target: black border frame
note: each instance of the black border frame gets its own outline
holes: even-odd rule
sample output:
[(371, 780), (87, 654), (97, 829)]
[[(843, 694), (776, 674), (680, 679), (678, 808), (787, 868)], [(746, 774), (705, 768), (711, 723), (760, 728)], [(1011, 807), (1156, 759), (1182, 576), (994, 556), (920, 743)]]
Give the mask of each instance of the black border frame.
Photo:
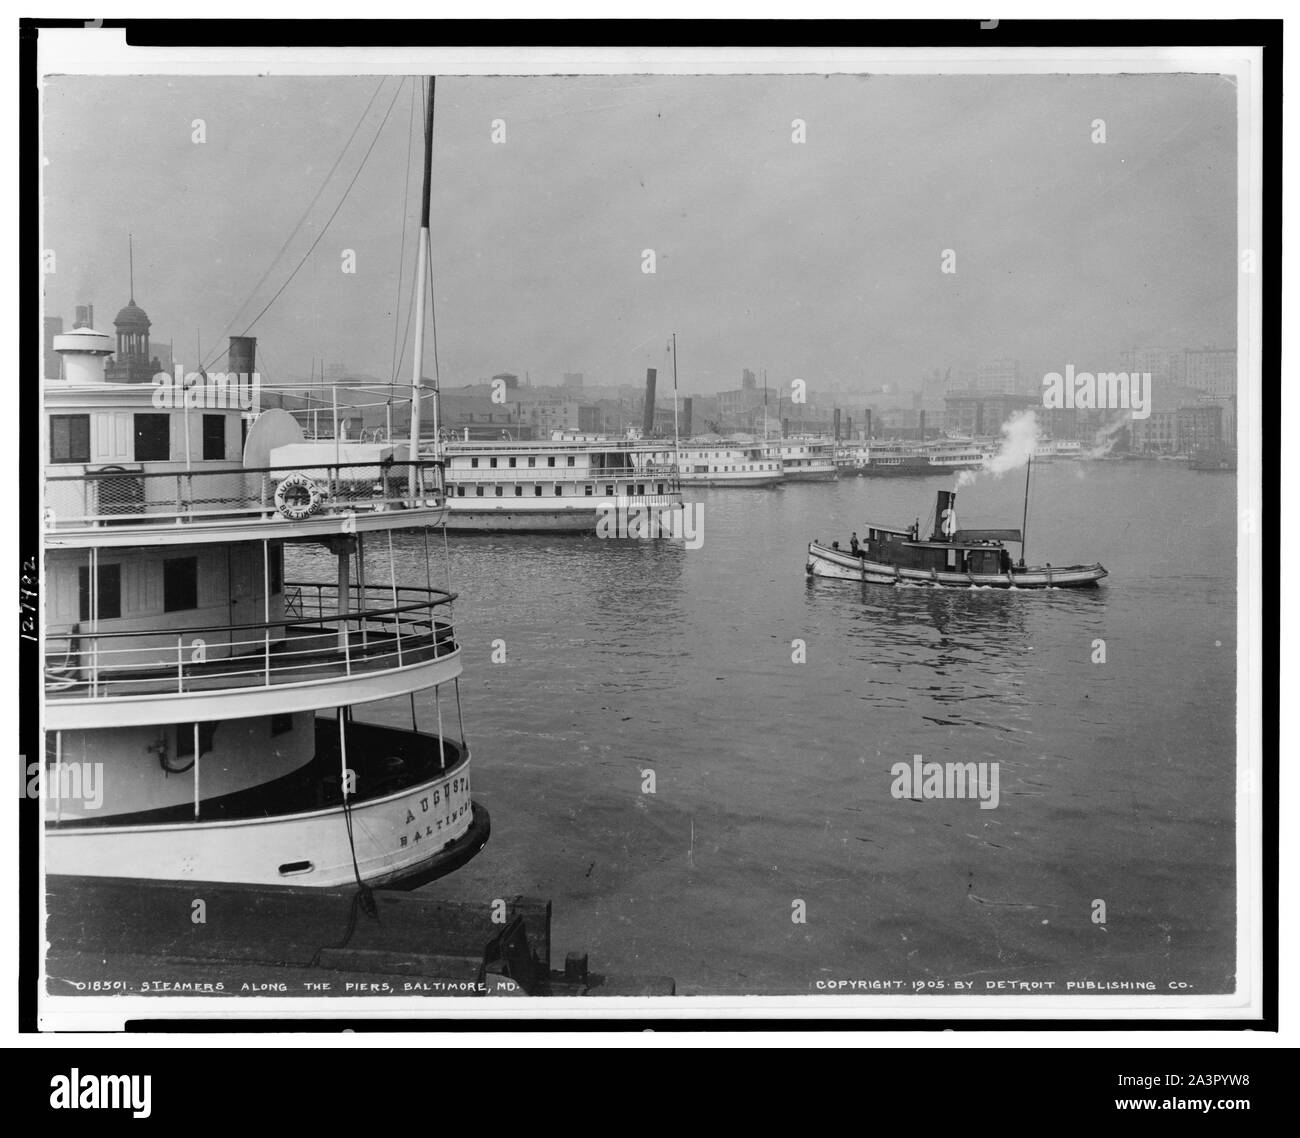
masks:
[[(1002, 20), (987, 30), (976, 20), (348, 20), (104, 19), (104, 28), (126, 28), (127, 43), (138, 46), (323, 47), (569, 46), (992, 47), (1258, 46), (1262, 48), (1262, 383), (1276, 395), (1278, 414), (1262, 416), (1262, 565), (1277, 565), (1281, 437), (1281, 305), (1282, 20)], [(452, 1019), (137, 1019), (127, 1023), (127, 1032), (477, 1033), (482, 1032), (747, 1032), (1216, 1031), (1278, 1031), (1279, 739), (1280, 681), (1262, 691), (1263, 1012), (1259, 1019), (882, 1019), (640, 1018)], [(20, 202), (19, 284), (20, 424), (39, 411), (39, 386), (27, 378), (41, 374), (41, 350), (26, 330), (36, 327), (40, 293), (27, 286), (40, 254), (36, 217), (40, 207), (39, 180), (37, 37), (41, 28), (85, 27), (85, 20), (26, 18), (19, 20)], [(38, 1032), (39, 803), (23, 796), (20, 805), (18, 1030)], [(19, 639), (19, 750), (39, 757), (40, 664), (37, 643)], [(1262, 584), (1262, 676), (1277, 675), (1279, 659), (1278, 575), (1268, 574)], [(18, 515), (19, 560), (41, 554), (38, 511), (25, 508)], [(38, 461), (39, 441), (32, 431), (19, 431), (20, 492)]]

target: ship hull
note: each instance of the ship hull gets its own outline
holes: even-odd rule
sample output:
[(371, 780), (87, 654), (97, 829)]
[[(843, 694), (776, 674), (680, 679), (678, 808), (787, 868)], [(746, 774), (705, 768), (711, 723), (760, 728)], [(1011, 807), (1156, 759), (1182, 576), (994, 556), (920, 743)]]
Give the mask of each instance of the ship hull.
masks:
[(751, 476), (716, 474), (694, 476), (687, 474), (680, 475), (683, 486), (691, 485), (721, 488), (765, 488), (780, 485), (787, 477), (780, 473), (763, 473)]
[(46, 872), (52, 874), (179, 880), (208, 880), (257, 885), (288, 884), (331, 888), (360, 880), (371, 886), (411, 888), (457, 869), (483, 848), (491, 828), (486, 811), (470, 800), (468, 756), (463, 762), (401, 791), (349, 806), (350, 822), (342, 806), (297, 813), (214, 821), (175, 821), (158, 824), (73, 826), (46, 826)]
[(517, 533), (595, 533), (602, 518), (615, 514), (655, 514), (666, 519), (684, 506), (680, 495), (657, 496), (653, 499), (584, 499), (582, 505), (549, 509), (505, 508), (453, 508), (447, 517), (446, 528), (454, 532)]
[(532, 511), (528, 513), (472, 510), (449, 512), (445, 528), (450, 532), (513, 533), (591, 533), (595, 531), (597, 519), (595, 511), (586, 509), (548, 512)]
[(878, 465), (870, 464), (863, 468), (861, 473), (869, 477), (922, 477), (945, 476), (951, 474), (957, 467), (939, 467), (926, 463), (913, 465)]
[(937, 571), (901, 568), (825, 547), (814, 542), (809, 544), (806, 572), (809, 576), (883, 584), (959, 588), (1036, 589), (1090, 587), (1097, 585), (1108, 573), (1102, 566), (1030, 567), (997, 574), (948, 573)]
[(827, 470), (806, 470), (786, 471), (783, 476), (783, 480), (787, 482), (836, 482), (840, 474), (834, 469)]

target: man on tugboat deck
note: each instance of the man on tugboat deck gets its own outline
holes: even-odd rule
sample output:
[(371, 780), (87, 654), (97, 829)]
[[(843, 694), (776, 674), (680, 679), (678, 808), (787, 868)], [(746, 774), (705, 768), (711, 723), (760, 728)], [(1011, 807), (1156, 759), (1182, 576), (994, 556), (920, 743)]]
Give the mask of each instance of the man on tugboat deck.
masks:
[(855, 530), (851, 536), (850, 548), (854, 556), (860, 556), (860, 544)]

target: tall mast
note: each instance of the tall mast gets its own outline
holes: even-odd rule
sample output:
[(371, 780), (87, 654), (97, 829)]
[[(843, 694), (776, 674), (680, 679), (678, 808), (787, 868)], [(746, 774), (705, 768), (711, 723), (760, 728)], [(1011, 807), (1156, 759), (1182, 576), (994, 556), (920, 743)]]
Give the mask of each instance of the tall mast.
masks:
[[(415, 295), (415, 333), (411, 399), (412, 403), (410, 435), (409, 476), (408, 492), (413, 502), (416, 496), (417, 470), (415, 464), (418, 460), (420, 439), (420, 402), (424, 348), (425, 286), (428, 268), (433, 125), (435, 92), (435, 77), (429, 76), (425, 111), (423, 185), (421, 204), (421, 225), (418, 242), (417, 265), (417, 283)], [(437, 436), (437, 413), (435, 404), (434, 424), (435, 428), (434, 459), (440, 457)]]
[(1027, 459), (1026, 468), (1026, 477), (1024, 507), (1022, 519), (1022, 547), (1021, 564), (1025, 565), (1025, 545), (1027, 537), (1027, 515), (1029, 499), (1030, 477), (1030, 473), (1032, 465), (1032, 454)]
[(133, 235), (128, 233), (129, 255), (129, 281), (130, 303), (134, 304), (134, 284), (133, 261)]
[(675, 330), (672, 334), (674, 408), (674, 460), (680, 472), (680, 459), (678, 415), (677, 353)]

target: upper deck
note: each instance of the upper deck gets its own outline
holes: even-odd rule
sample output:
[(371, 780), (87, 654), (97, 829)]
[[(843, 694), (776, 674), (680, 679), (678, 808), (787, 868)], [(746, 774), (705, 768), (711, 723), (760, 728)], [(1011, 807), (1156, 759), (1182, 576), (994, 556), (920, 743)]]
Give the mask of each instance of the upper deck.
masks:
[(343, 438), (305, 442), (298, 422), (284, 411), (250, 412), (223, 391), (201, 391), (191, 400), (180, 390), (181, 407), (174, 406), (168, 389), (149, 384), (102, 383), (75, 385), (59, 382), (45, 385), (44, 535), (47, 546), (125, 546), (311, 537), (438, 525), (446, 518), (441, 462), (433, 457), (409, 461), (405, 444), (361, 443)]

